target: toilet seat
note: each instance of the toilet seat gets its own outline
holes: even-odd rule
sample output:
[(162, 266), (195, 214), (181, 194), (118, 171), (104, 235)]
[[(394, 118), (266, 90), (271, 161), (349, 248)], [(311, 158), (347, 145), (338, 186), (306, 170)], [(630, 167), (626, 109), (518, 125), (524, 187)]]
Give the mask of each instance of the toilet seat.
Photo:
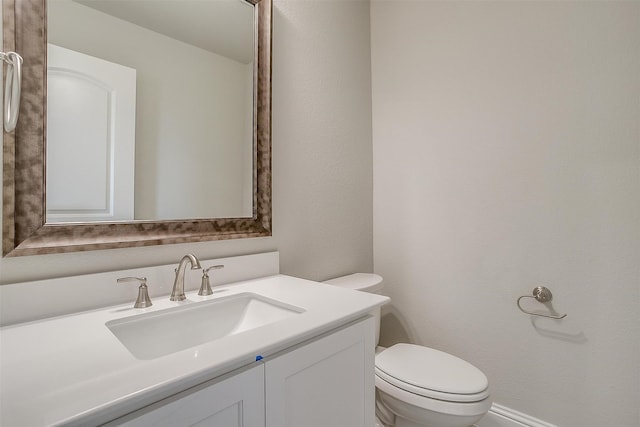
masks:
[(479, 402), (489, 397), (488, 381), (484, 373), (469, 363), (452, 355), (430, 348), (417, 345), (401, 343), (388, 348), (377, 355), (375, 361), (375, 366), (376, 375), (387, 383), (402, 390), (421, 396), (446, 402), (466, 403)]
[[(451, 420), (450, 415), (459, 420), (453, 425), (462, 426), (467, 426), (471, 425), (488, 412), (492, 405), (492, 401), (490, 397), (477, 402), (457, 402), (445, 401), (422, 396), (406, 391), (390, 384), (376, 374), (375, 381), (378, 396), (383, 406), (397, 416), (411, 420), (422, 425), (434, 424), (434, 415), (438, 418), (443, 415)], [(438, 425), (450, 425), (440, 421)], [(459, 422), (462, 418), (466, 421)]]

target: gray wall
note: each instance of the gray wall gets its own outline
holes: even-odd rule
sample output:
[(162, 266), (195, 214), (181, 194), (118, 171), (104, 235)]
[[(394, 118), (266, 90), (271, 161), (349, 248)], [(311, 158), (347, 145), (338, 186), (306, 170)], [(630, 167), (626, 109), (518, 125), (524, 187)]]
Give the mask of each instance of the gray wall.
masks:
[[(489, 376), (495, 402), (563, 427), (638, 426), (640, 395), (640, 168), (640, 2), (518, 2), (372, 1), (372, 49), (374, 149), (374, 271), (383, 275), (394, 306), (382, 335), (390, 342), (408, 335), (413, 341), (453, 353), (475, 364)], [(553, 308), (568, 315), (564, 320), (533, 319), (517, 310), (516, 299), (542, 283), (554, 292)], [(542, 309), (536, 301), (526, 300), (529, 309)]]
[(280, 250), (281, 272), (301, 277), (321, 280), (353, 271), (372, 271), (372, 175), (369, 4), (365, 1), (315, 1), (275, 0), (273, 26), (273, 237), (265, 238), (65, 254), (1, 259), (0, 264), (0, 284), (54, 277), (176, 262), (189, 251), (203, 258)]

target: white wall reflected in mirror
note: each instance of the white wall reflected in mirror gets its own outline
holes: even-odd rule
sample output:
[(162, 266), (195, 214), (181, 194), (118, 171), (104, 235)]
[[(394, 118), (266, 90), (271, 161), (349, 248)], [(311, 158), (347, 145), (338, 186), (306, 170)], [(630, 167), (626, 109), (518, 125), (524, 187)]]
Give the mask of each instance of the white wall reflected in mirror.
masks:
[[(253, 155), (253, 7), (239, 0), (231, 0), (244, 16), (243, 32), (249, 31), (249, 42), (244, 42), (244, 55), (225, 52), (228, 56), (205, 49), (211, 47), (186, 43), (185, 28), (192, 39), (206, 39), (216, 17), (222, 15), (214, 9), (201, 9), (206, 5), (227, 4), (219, 1), (141, 1), (137, 2), (50, 0), (48, 4), (48, 41), (70, 50), (101, 59), (136, 70), (135, 150), (133, 220), (167, 220), (174, 219), (252, 217)], [(80, 162), (76, 170), (88, 169), (83, 164), (88, 157), (79, 149), (62, 155), (66, 162)], [(61, 221), (49, 212), (55, 207), (48, 196), (52, 190), (48, 177), (47, 190), (47, 222)], [(139, 11), (125, 10), (119, 13), (132, 19), (126, 21), (117, 16), (118, 4), (139, 7)], [(159, 34), (151, 22), (158, 22), (172, 31), (171, 35)], [(173, 14), (171, 26), (163, 24), (163, 10)], [(54, 126), (55, 110), (48, 113), (49, 127)], [(97, 182), (99, 173), (85, 176), (87, 181)], [(135, 21), (137, 16), (146, 17), (145, 28)], [(227, 34), (226, 39), (247, 39), (239, 34), (235, 37)], [(197, 21), (186, 14), (190, 12), (204, 19)], [(86, 137), (86, 147), (94, 144)], [(115, 216), (112, 220), (131, 220)], [(57, 145), (49, 141), (49, 147), (53, 149)], [(52, 158), (59, 154), (49, 153), (47, 157)], [(72, 216), (62, 221), (74, 221)], [(105, 200), (102, 194), (95, 199)]]

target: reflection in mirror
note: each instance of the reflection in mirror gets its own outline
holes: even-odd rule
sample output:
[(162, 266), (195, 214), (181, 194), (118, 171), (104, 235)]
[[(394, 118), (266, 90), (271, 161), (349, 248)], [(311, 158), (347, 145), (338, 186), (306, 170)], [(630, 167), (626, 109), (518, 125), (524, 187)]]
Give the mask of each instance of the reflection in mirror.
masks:
[(254, 24), (254, 7), (242, 0), (75, 0), (49, 0), (47, 14), (48, 48), (47, 121), (47, 223), (243, 217), (252, 216)]
[[(95, 0), (55, 0), (50, 13), (55, 20), (56, 7), (84, 8), (82, 12), (117, 22), (120, 27), (108, 29), (100, 27), (101, 35), (93, 40), (107, 56), (64, 41), (66, 32), (83, 27), (88, 40), (100, 28), (95, 21), (82, 20), (62, 29), (52, 21), (51, 35), (47, 34), (47, 0), (3, 0), (3, 51), (17, 51), (24, 57), (20, 118), (14, 133), (3, 133), (3, 257), (268, 236), (271, 230), (271, 0), (234, 0), (250, 10), (253, 48), (250, 59), (234, 59), (236, 48), (228, 44), (227, 51), (202, 46), (162, 19), (156, 22), (156, 11), (115, 11), (123, 4), (141, 6), (145, 1)], [(60, 101), (62, 92), (68, 98), (81, 92), (64, 90), (72, 73), (64, 70), (68, 63), (98, 63), (111, 71), (105, 74), (125, 76), (114, 97), (110, 82), (97, 84), (98, 78), (77, 79), (71, 84), (89, 86), (90, 100), (72, 106), (57, 107), (47, 115), (47, 50), (59, 58), (52, 58), (51, 95)], [(136, 43), (121, 37), (125, 27), (134, 27), (147, 38), (165, 37), (164, 48), (148, 47), (155, 64), (151, 66), (125, 60), (112, 55), (124, 53), (137, 62)], [(75, 181), (84, 180), (97, 187), (79, 188), (95, 197), (77, 212), (77, 202), (68, 199), (69, 177), (64, 174), (64, 168), (80, 168), (86, 169), (71, 174)], [(199, 204), (210, 199), (224, 200), (226, 195), (212, 192), (233, 187), (236, 200), (226, 206)], [(233, 130), (182, 126), (194, 118), (199, 125), (223, 121), (235, 123)], [(47, 134), (53, 139), (56, 132), (62, 135), (63, 151), (45, 152)], [(196, 66), (196, 59), (184, 58), (183, 53), (207, 50), (210, 58)], [(195, 20), (192, 26), (212, 32), (222, 26), (206, 18), (204, 22)], [(209, 104), (200, 104), (184, 95), (195, 86)], [(226, 62), (244, 63), (235, 67), (236, 72), (214, 69), (211, 64)], [(230, 93), (235, 86), (239, 95), (227, 101), (225, 92), (213, 94), (211, 87), (224, 88)], [(63, 191), (45, 189), (46, 179), (62, 182)], [(201, 65), (209, 81), (192, 84)], [(219, 177), (215, 173), (226, 168), (241, 178)], [(116, 193), (123, 196), (122, 209), (113, 208)], [(251, 90), (244, 86), (249, 80), (247, 68), (253, 60)], [(238, 84), (217, 81), (224, 75), (233, 75)], [(182, 0), (180, 4), (203, 4), (210, 0)], [(54, 169), (45, 177), (47, 154)], [(47, 121), (61, 118), (62, 122), (47, 129)], [(94, 110), (101, 114), (77, 117), (86, 113), (83, 109)], [(171, 29), (170, 33), (160, 34), (156, 25)], [(154, 145), (158, 140), (168, 152), (158, 151)], [(173, 10), (170, 21), (180, 21), (178, 12)], [(130, 93), (128, 103), (119, 104), (126, 92)], [(224, 120), (214, 117), (212, 111), (222, 112)], [(74, 127), (68, 126), (69, 115), (75, 118)], [(240, 131), (238, 122), (252, 124)], [(239, 157), (243, 163), (226, 167)], [(164, 0), (153, 0), (154, 5), (164, 4)], [(52, 206), (47, 216), (46, 199)], [(168, 80), (156, 81), (163, 73)], [(234, 138), (239, 145), (226, 144)], [(87, 166), (91, 158), (97, 166)], [(72, 132), (85, 132), (79, 138)], [(70, 159), (83, 159), (72, 165)], [(203, 33), (190, 31), (191, 37)], [(187, 206), (194, 206), (195, 210), (183, 210)], [(102, 148), (93, 151), (92, 144)], [(233, 151), (235, 157), (224, 157)], [(197, 140), (199, 145), (186, 145)]]

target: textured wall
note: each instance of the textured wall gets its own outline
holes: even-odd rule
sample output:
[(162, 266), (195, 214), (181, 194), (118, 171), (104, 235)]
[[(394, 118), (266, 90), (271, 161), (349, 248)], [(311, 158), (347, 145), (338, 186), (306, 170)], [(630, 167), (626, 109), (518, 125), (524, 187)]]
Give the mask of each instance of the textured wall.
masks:
[[(384, 276), (395, 314), (388, 317), (387, 342), (399, 337), (403, 326), (413, 340), (462, 356), (488, 373), (496, 402), (563, 427), (639, 426), (640, 379), (640, 228), (640, 2), (436, 2), (372, 1), (373, 140), (374, 144), (374, 270)], [(563, 321), (529, 317), (516, 309), (516, 299), (543, 283), (554, 291), (554, 308), (569, 315)]]
[(0, 260), (0, 283), (6, 283), (175, 262), (185, 253), (192, 252), (204, 258), (280, 250), (281, 272), (311, 279), (325, 279), (352, 271), (372, 271), (372, 165), (369, 20), (369, 4), (365, 1), (315, 1), (275, 0), (273, 24), (273, 237), (241, 240), (27, 257)]

